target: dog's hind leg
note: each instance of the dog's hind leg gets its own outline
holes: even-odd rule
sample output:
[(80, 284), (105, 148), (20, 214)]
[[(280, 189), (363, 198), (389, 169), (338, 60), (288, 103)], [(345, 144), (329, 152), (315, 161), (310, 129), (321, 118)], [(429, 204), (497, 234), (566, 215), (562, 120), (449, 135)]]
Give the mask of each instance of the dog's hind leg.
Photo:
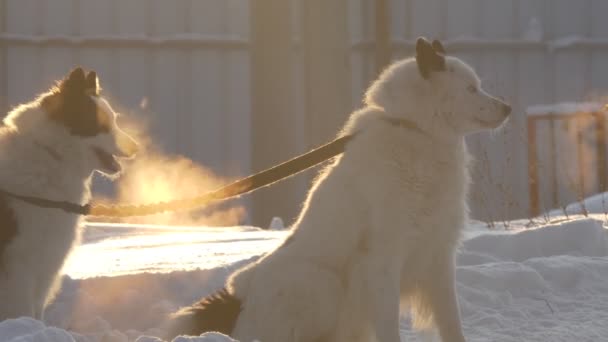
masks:
[(256, 339), (265, 342), (306, 342), (315, 341), (331, 332), (335, 325), (343, 291), (341, 279), (333, 272), (312, 262), (290, 259), (285, 259), (259, 269), (243, 303), (243, 309), (237, 321), (234, 332), (234, 338), (242, 341), (249, 341)]

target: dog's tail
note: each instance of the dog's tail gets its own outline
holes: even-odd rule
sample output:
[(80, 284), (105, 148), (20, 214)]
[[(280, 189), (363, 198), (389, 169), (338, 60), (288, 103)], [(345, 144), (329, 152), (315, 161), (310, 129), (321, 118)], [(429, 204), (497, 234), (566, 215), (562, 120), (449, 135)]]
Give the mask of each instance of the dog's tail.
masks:
[(231, 335), (240, 312), (242, 308), (241, 300), (232, 295), (224, 288), (202, 299), (191, 306), (183, 308), (170, 316), (168, 324), (167, 332), (165, 337), (170, 340), (179, 335), (185, 335), (198, 336), (204, 332), (213, 331), (219, 332), (227, 335)]

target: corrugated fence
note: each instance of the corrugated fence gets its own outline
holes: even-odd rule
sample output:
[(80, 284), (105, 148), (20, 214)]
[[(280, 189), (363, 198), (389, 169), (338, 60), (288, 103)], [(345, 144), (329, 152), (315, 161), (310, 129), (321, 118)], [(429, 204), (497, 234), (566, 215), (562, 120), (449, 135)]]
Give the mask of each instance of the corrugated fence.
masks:
[[(104, 0), (0, 0), (0, 48), (0, 105), (6, 107), (28, 100), (76, 64), (97, 69), (106, 93), (121, 110), (142, 117), (148, 124), (149, 130), (166, 151), (183, 154), (225, 175), (244, 175), (250, 172), (252, 156), (250, 62), (250, 2), (245, 0)], [(411, 54), (414, 39), (420, 35), (446, 40), (447, 49), (475, 66), (489, 91), (503, 96), (514, 105), (514, 118), (505, 131), (495, 134), (478, 134), (470, 138), (471, 148), (478, 160), (472, 202), (474, 216), (484, 219), (500, 219), (526, 216), (529, 208), (525, 108), (537, 104), (600, 98), (608, 91), (608, 2), (600, 0), (389, 0), (393, 58)], [(351, 48), (351, 89), (353, 108), (359, 106), (364, 89), (375, 75), (373, 47), (374, 27), (374, 1), (348, 0), (343, 12), (348, 18)], [(294, 0), (293, 23), (296, 55), (301, 21), (299, 0)], [(294, 136), (302, 150), (310, 146), (310, 135)], [(295, 85), (296, 105), (307, 103), (301, 86)], [(302, 108), (294, 108), (294, 112), (306, 114)]]

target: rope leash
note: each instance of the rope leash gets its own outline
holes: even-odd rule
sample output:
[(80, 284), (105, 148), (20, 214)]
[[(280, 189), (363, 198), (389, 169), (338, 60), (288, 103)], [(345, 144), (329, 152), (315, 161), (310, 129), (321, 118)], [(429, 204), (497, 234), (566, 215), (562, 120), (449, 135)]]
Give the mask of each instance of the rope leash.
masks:
[[(195, 197), (141, 205), (106, 205), (91, 203), (83, 205), (65, 201), (57, 201), (31, 196), (20, 195), (0, 189), (0, 194), (7, 196), (38, 207), (50, 209), (59, 209), (71, 214), (118, 218), (152, 215), (167, 212), (186, 211), (205, 206), (210, 203), (232, 199), (288, 178), (319, 164), (344, 152), (346, 146), (359, 132), (349, 135), (345, 135), (315, 149), (275, 166), (234, 182), (218, 189)], [(414, 123), (408, 120), (388, 117), (383, 117), (382, 120), (393, 126), (402, 127), (424, 135), (428, 135)]]
[(234, 182), (218, 189), (196, 197), (141, 205), (106, 205), (90, 203), (84, 205), (63, 201), (57, 201), (31, 196), (19, 195), (0, 189), (0, 193), (38, 207), (52, 209), (59, 209), (73, 214), (119, 218), (150, 215), (173, 211), (185, 211), (204, 206), (210, 203), (235, 198), (254, 191), (290, 177), (343, 153), (348, 142), (352, 140), (355, 134), (340, 137), (328, 143), (292, 159), (265, 170)]

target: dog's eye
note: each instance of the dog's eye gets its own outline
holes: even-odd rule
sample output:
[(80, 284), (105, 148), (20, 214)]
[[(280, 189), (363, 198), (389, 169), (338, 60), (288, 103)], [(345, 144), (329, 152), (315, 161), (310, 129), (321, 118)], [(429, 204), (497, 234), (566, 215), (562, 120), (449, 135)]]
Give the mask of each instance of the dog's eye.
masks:
[(475, 85), (471, 85), (467, 87), (467, 90), (471, 93), (477, 93), (478, 91), (477, 87), (473, 86)]

